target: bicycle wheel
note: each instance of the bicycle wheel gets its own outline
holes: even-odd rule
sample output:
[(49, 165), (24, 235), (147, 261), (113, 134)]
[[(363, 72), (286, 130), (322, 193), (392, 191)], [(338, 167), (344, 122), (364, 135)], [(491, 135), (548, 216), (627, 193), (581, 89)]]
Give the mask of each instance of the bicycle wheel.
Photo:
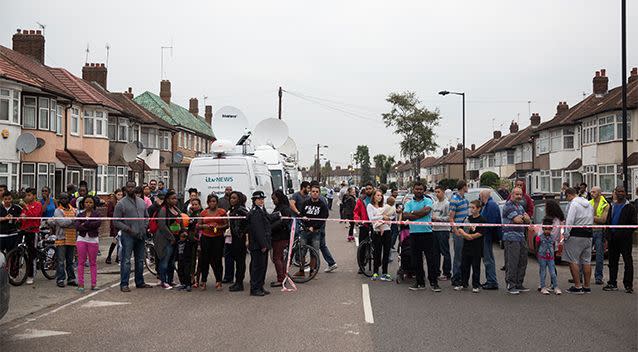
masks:
[[(292, 260), (291, 265), (288, 271), (288, 276), (296, 283), (304, 283), (313, 279), (319, 270), (320, 266), (320, 257), (315, 249), (310, 246), (295, 246), (293, 249), (293, 258), (297, 258), (299, 260)], [(288, 250), (284, 251), (285, 260), (287, 260)], [(301, 264), (302, 260), (304, 264), (302, 268)]]
[(18, 247), (10, 251), (7, 255), (7, 266), (9, 273), (9, 280), (10, 284), (14, 286), (18, 286), (23, 285), (27, 278), (27, 252), (25, 249)]
[(155, 252), (154, 244), (150, 243), (146, 243), (145, 246), (145, 264), (146, 268), (151, 274), (156, 275), (157, 275), (157, 262), (156, 257), (157, 259), (156, 250)]
[(40, 261), (41, 271), (46, 278), (50, 280), (55, 279), (56, 275), (57, 258), (55, 245), (47, 245), (39, 254), (38, 260)]
[(367, 277), (371, 277), (373, 274), (373, 250), (372, 245), (370, 241), (365, 241), (360, 243), (357, 252), (357, 260), (359, 267), (360, 271)]

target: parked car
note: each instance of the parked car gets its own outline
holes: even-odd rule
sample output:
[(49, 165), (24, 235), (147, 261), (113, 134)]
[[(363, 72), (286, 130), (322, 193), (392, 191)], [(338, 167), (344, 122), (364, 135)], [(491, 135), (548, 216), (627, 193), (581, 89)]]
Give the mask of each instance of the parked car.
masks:
[(9, 276), (6, 258), (4, 253), (0, 252), (0, 320), (5, 315), (8, 310), (10, 294), (9, 293)]

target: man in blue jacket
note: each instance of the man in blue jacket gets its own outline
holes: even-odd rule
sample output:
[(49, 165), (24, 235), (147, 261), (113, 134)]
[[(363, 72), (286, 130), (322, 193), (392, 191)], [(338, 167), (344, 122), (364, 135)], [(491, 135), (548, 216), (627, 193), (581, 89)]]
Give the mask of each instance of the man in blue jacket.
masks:
[[(500, 227), (485, 227), (484, 243), (483, 260), (485, 268), (486, 283), (482, 285), (484, 290), (498, 290), (498, 283), (496, 273), (495, 261), (493, 251), (493, 241), (498, 240), (501, 229)], [(499, 205), (491, 198), (491, 190), (486, 190), (480, 191), (480, 199), (483, 204), (483, 208), (481, 214), (486, 220), (487, 223), (494, 224), (501, 224), (501, 215)]]

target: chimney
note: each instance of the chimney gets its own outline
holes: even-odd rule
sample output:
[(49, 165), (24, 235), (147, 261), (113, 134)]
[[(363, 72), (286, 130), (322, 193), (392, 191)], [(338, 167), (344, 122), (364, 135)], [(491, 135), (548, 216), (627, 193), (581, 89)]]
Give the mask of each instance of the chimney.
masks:
[(449, 148), (449, 152), (451, 153), (455, 151), (455, 147), (451, 146)]
[(105, 89), (107, 89), (107, 69), (104, 63), (86, 63), (82, 69), (82, 79), (86, 81), (93, 82), (97, 83)]
[(530, 118), (531, 125), (532, 127), (536, 127), (540, 125), (541, 119), (540, 115), (537, 113), (532, 113), (532, 115)]
[(638, 80), (638, 67), (633, 67), (631, 70), (630, 75), (628, 78), (628, 83), (634, 82), (634, 81)]
[(446, 148), (444, 148), (442, 152), (443, 156), (447, 155), (448, 153), (448, 149)]
[(510, 133), (514, 133), (518, 132), (519, 128), (519, 127), (517, 123), (518, 122), (512, 121), (509, 128)]
[(30, 56), (41, 64), (44, 64), (45, 50), (45, 39), (40, 30), (23, 30), (17, 29), (17, 33), (13, 35), (13, 50), (25, 55)]
[(340, 166), (336, 166), (335, 169), (336, 170), (341, 170), (341, 167)]
[(206, 105), (205, 108), (205, 119), (206, 123), (212, 126), (212, 119), (213, 115), (212, 110), (212, 106), (210, 105)]
[(475, 144), (471, 144), (471, 150), (474, 151), (475, 149)]
[(189, 103), (189, 112), (195, 116), (197, 116), (199, 111), (198, 108), (198, 99), (196, 98), (190, 98)]
[(463, 149), (463, 145), (462, 143), (458, 143), (457, 146), (456, 150), (457, 148), (457, 150), (461, 150)]
[(562, 114), (566, 113), (569, 109), (569, 107), (567, 103), (565, 102), (559, 102), (558, 106), (557, 104), (557, 109), (556, 116), (562, 115)]
[(122, 94), (127, 97), (129, 99), (133, 99), (134, 95), (133, 97), (132, 88), (130, 87), (127, 88), (129, 89)]
[(608, 91), (608, 77), (606, 77), (606, 70), (604, 69), (599, 70), (601, 71), (596, 71), (595, 76), (593, 79), (593, 93), (594, 93), (596, 97), (601, 97), (605, 95)]
[(163, 101), (170, 105), (171, 93), (171, 84), (169, 80), (162, 80), (160, 83), (160, 96)]
[(494, 139), (499, 139), (502, 135), (501, 131), (497, 131), (499, 130), (495, 131), (494, 130), (493, 135)]

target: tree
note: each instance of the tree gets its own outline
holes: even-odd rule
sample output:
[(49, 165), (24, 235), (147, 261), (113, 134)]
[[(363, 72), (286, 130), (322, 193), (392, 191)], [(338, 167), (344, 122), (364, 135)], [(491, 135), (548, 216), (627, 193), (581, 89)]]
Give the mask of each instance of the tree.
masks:
[(381, 184), (386, 184), (387, 182), (388, 175), (391, 169), (395, 162), (394, 157), (381, 154), (376, 154), (373, 158), (375, 169), (376, 176), (378, 176)]
[(364, 184), (372, 181), (372, 177), (370, 167), (370, 157), (369, 150), (368, 146), (364, 145), (359, 145), (354, 156), (355, 163), (359, 165), (360, 169), (361, 183)]
[(426, 108), (421, 106), (421, 102), (414, 92), (407, 91), (402, 93), (390, 93), (386, 101), (392, 105), (390, 112), (382, 114), (382, 119), (387, 127), (392, 127), (395, 129), (394, 133), (403, 137), (403, 139), (400, 143), (400, 149), (402, 156), (407, 157), (414, 164), (414, 178), (418, 179), (420, 172), (420, 163), (423, 158), (423, 153), (431, 152), (435, 151), (438, 145), (435, 141), (434, 127), (438, 126), (440, 118), (440, 114), (438, 109), (431, 111)]
[(444, 189), (448, 189), (453, 190), (457, 187), (458, 179), (443, 179), (438, 182), (438, 185), (442, 186)]
[(483, 173), (480, 177), (480, 185), (485, 187), (498, 188), (500, 180), (500, 178), (496, 173), (489, 171)]
[(330, 160), (326, 161), (324, 166), (320, 168), (321, 172), (322, 178), (324, 180), (328, 179), (326, 178), (332, 175), (333, 168), (332, 170)]

